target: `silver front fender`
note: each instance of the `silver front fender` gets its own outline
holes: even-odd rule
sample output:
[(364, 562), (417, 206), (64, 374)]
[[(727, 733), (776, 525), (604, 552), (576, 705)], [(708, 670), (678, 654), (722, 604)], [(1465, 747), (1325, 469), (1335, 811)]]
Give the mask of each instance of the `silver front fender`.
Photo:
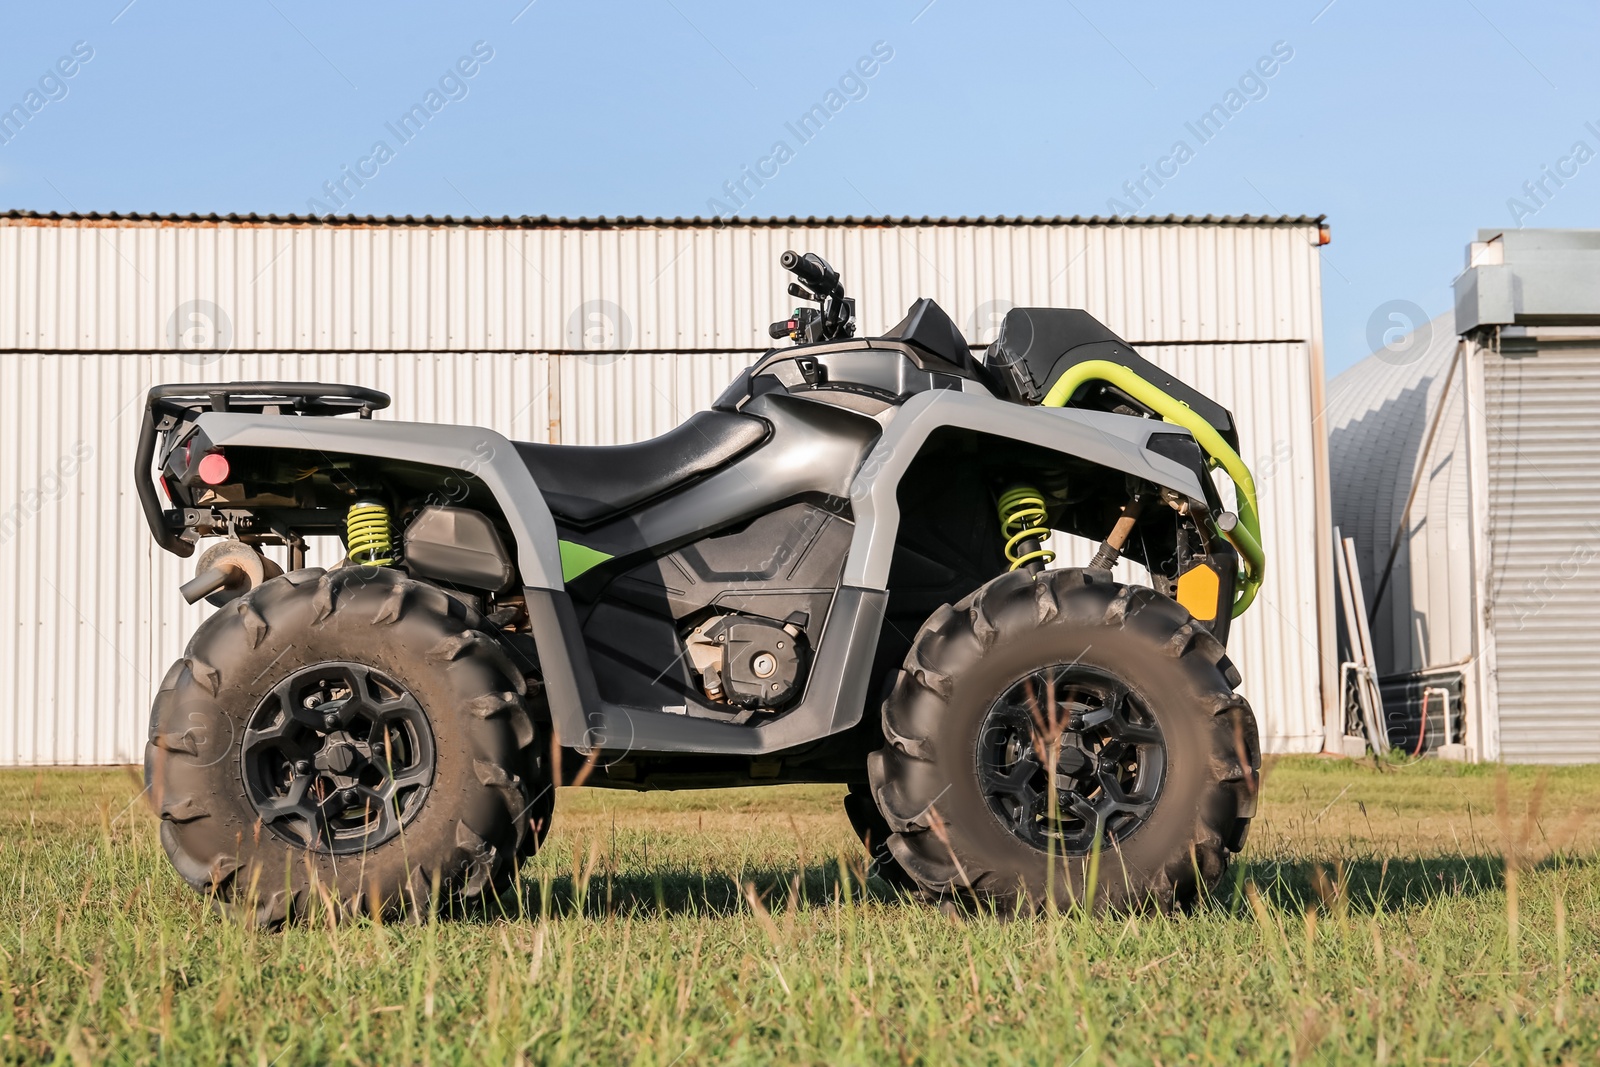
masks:
[(900, 522), (897, 492), (901, 480), (934, 431), (953, 426), (991, 436), (1021, 441), (1124, 472), (1195, 499), (1205, 499), (1198, 477), (1179, 463), (1147, 450), (1148, 437), (1156, 433), (1188, 433), (1177, 426), (1144, 418), (1081, 409), (1026, 407), (953, 390), (923, 392), (904, 402), (869, 453), (852, 481), (851, 498), (856, 525), (844, 572), (844, 585), (885, 590)]

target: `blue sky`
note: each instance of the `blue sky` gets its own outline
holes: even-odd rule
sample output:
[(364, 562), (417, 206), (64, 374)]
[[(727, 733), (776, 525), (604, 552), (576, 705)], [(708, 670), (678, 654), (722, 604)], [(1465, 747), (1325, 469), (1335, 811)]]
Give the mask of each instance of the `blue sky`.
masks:
[[(1398, 301), (1434, 315), (1448, 308), (1466, 243), (1480, 226), (1598, 226), (1600, 163), (1574, 148), (1600, 152), (1600, 5), (1499, 0), (1299, 0), (1221, 5), (1104, 2), (1006, 3), (957, 0), (766, 4), (678, 0), (330, 4), (285, 0), (237, 0), (226, 4), (148, 0), (14, 6), (0, 41), (0, 106), (32, 100), (38, 110), (0, 145), (0, 206), (40, 210), (305, 213), (348, 168), (372, 175), (359, 189), (347, 181), (346, 211), (361, 214), (709, 215), (743, 167), (777, 169), (743, 214), (1328, 214), (1334, 241), (1324, 252), (1324, 297), (1330, 373), (1365, 355)], [(762, 163), (787, 127), (843, 80), (846, 106), (789, 159)], [(433, 89), (443, 105), (404, 142), (387, 128)], [(1190, 125), (1236, 90), (1228, 121), (1202, 142)], [(1123, 188), (1147, 167), (1169, 175), (1135, 201)], [(892, 57), (858, 68), (879, 41)], [(1536, 201), (1523, 186), (1544, 182)]]

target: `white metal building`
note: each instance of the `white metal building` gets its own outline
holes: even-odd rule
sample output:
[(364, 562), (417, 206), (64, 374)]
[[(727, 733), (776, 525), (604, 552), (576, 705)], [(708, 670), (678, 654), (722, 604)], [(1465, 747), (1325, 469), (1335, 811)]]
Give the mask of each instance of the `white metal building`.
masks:
[[(1329, 433), (1335, 523), (1356, 540), (1391, 733), (1402, 743), (1456, 741), (1475, 758), (1523, 762), (1600, 762), (1600, 524), (1591, 507), (1600, 496), (1600, 439), (1594, 428), (1600, 405), (1600, 231), (1483, 230), (1468, 250), (1467, 270), (1456, 281), (1456, 309), (1339, 376), (1330, 385)], [(1426, 736), (1419, 734), (1422, 690), (1443, 689), (1453, 700), (1448, 723), (1439, 700), (1430, 705)], [(1382, 600), (1375, 603), (1386, 568), (1391, 571)]]
[(982, 345), (1013, 304), (1086, 307), (1154, 360), (1231, 407), (1261, 488), (1268, 585), (1236, 630), (1235, 649), (1269, 752), (1322, 749), (1334, 686), (1332, 587), (1328, 557), (1319, 245), (1326, 237), (1319, 218), (991, 219), (363, 219), (313, 220), (247, 217), (0, 215), (0, 629), (0, 765), (119, 763), (140, 759), (148, 698), (204, 612), (184, 605), (176, 592), (190, 565), (155, 549), (133, 496), (133, 449), (145, 389), (160, 381), (290, 378), (359, 383), (390, 391), (396, 403), (379, 417), (483, 424), (514, 438), (575, 443), (623, 442), (659, 434), (709, 402), (736, 371), (767, 348), (766, 326), (790, 307), (777, 257), (786, 248), (818, 251), (841, 269), (869, 334), (893, 324), (916, 296), (934, 297)]

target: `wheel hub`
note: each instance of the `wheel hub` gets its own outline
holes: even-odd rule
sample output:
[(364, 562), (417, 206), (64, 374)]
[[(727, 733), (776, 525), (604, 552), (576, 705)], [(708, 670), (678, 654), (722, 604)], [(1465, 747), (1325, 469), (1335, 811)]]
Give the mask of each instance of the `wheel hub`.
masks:
[(241, 745), (241, 769), (247, 795), (265, 827), (302, 848), (339, 854), (371, 849), (395, 837), (419, 813), (433, 780), (436, 750), (427, 716), (415, 698), (390, 676), (353, 662), (328, 662), (301, 669), (279, 683), (252, 714)]
[[(1094, 754), (1075, 746), (1062, 748), (1057, 761), (1057, 771), (1058, 777), (1074, 778), (1084, 776), (1086, 772), (1098, 770), (1098, 760)], [(1080, 739), (1074, 738), (1075, 743)]]
[(341, 774), (350, 770), (354, 765), (359, 757), (356, 747), (347, 741), (334, 741), (331, 734), (328, 741), (318, 753), (314, 762), (318, 768)]
[(1106, 671), (1077, 664), (1060, 664), (1032, 672), (1009, 687), (991, 707), (980, 728), (977, 757), (979, 785), (992, 812), (1011, 833), (1036, 848), (1064, 853), (1087, 853), (1098, 839), (1110, 845), (1133, 834), (1153, 812), (1165, 771), (1165, 743), (1155, 719), (1124, 683)]

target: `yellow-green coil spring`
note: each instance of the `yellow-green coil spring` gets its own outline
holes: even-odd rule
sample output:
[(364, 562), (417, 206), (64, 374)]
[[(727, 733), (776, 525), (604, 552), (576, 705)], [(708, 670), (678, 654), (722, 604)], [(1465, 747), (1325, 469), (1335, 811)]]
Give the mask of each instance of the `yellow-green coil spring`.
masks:
[(372, 502), (360, 502), (351, 506), (347, 516), (347, 534), (348, 558), (355, 563), (370, 566), (388, 566), (394, 562), (393, 551), (392, 526), (389, 511), (384, 505)]
[(1044, 499), (1039, 490), (1019, 484), (999, 496), (998, 507), (1002, 536), (1007, 538), (1003, 551), (1012, 571), (1036, 561), (1045, 566), (1054, 560), (1055, 552), (1042, 546), (1023, 552), (1022, 545), (1028, 541), (1042, 542), (1050, 536), (1051, 529), (1046, 525), (1047, 513)]

